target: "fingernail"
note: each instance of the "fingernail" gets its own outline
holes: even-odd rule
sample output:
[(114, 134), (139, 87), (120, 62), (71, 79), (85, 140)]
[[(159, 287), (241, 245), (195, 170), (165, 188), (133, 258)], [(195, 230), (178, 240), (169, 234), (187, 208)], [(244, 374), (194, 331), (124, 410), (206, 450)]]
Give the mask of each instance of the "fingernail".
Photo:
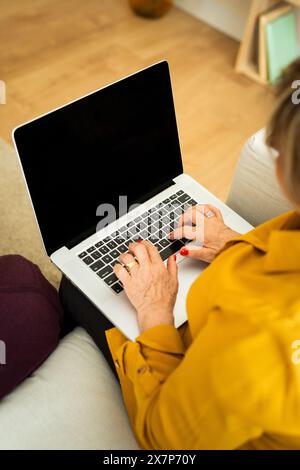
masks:
[(141, 243), (142, 241), (143, 240), (139, 239), (138, 238), (137, 243)]
[(180, 254), (183, 256), (187, 256), (189, 252), (188, 251), (186, 248), (183, 248), (180, 250)]
[(173, 232), (169, 233), (168, 238), (172, 238), (171, 239), (173, 238), (173, 233), (171, 233)]
[(177, 258), (176, 254), (174, 254), (174, 255), (174, 259), (176, 262)]

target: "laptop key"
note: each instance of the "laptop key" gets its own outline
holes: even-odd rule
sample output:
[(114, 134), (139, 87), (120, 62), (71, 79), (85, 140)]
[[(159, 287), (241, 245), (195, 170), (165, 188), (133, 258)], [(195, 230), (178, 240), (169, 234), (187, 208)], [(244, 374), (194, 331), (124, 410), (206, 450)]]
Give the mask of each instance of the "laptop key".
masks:
[(179, 216), (181, 216), (183, 214), (183, 210), (180, 206), (179, 208), (175, 209), (174, 213)]
[(176, 194), (177, 196), (181, 196), (184, 192), (183, 190), (179, 190)]
[(148, 232), (149, 231), (145, 230), (141, 232), (140, 233), (140, 239), (143, 240), (147, 239), (148, 237)]
[(160, 219), (160, 215), (159, 213), (155, 213), (151, 215), (151, 219), (150, 220), (155, 222), (159, 220)]
[(100, 248), (104, 243), (102, 240), (98, 242), (95, 244), (95, 247)]
[(176, 194), (172, 194), (170, 197), (170, 200), (172, 200), (176, 199), (177, 195), (176, 197)]
[(180, 201), (180, 203), (184, 203), (190, 199), (191, 199), (190, 196), (185, 193), (184, 194), (178, 197), (178, 201)]
[(113, 241), (111, 241), (106, 245), (111, 249), (112, 249), (116, 248), (117, 244)]
[(102, 269), (96, 273), (101, 279), (103, 279), (112, 272), (112, 267), (108, 265), (109, 266), (106, 266)]
[(103, 241), (106, 243), (108, 243), (111, 239), (110, 235), (109, 237), (108, 235), (106, 238), (105, 237)]
[(88, 254), (89, 253), (93, 253), (91, 252), (95, 251), (96, 247), (95, 249), (95, 246), (91, 246), (91, 247), (87, 249)]
[(114, 274), (116, 273), (112, 273), (112, 274), (104, 279), (104, 282), (108, 285), (110, 286), (115, 283), (118, 279), (116, 275)]
[(170, 198), (167, 198), (164, 200), (163, 201), (164, 204), (168, 204), (170, 202)]
[(168, 225), (170, 222), (170, 217), (166, 217), (166, 216), (161, 219), (163, 226), (166, 225)]
[(116, 249), (112, 250), (110, 253), (110, 257), (111, 255), (113, 259), (115, 259), (119, 257), (119, 251)]
[(111, 234), (111, 238), (115, 239), (115, 238), (119, 236), (119, 231), (116, 231)]
[(96, 260), (98, 260), (101, 256), (102, 255), (98, 252), (100, 251), (95, 251), (90, 255)]
[(104, 267), (104, 263), (100, 260), (97, 261), (89, 266), (94, 272), (95, 272)]
[(129, 238), (125, 241), (124, 246), (128, 247), (127, 248), (127, 252), (128, 250), (128, 248), (129, 244), (133, 242), (134, 241), (130, 238)]
[(158, 237), (156, 236), (150, 236), (149, 239), (150, 242), (155, 245), (158, 241)]
[(118, 282), (114, 284), (110, 287), (115, 291), (113, 292), (119, 293), (124, 290), (123, 289), (123, 288), (120, 283), (119, 284)]
[(104, 255), (107, 254), (109, 251), (108, 247), (106, 246), (104, 246), (99, 249), (99, 250), (103, 256)]
[(179, 240), (176, 240), (176, 241), (172, 243), (167, 247), (161, 251), (160, 250), (160, 255), (164, 261), (170, 256), (178, 251), (183, 247), (183, 243)]
[(87, 257), (83, 259), (83, 262), (88, 265), (89, 265), (94, 261), (93, 258), (92, 258), (89, 256), (87, 256)]
[(107, 264), (111, 262), (112, 260), (113, 262), (113, 258), (109, 255), (108, 254), (102, 257), (102, 261)]
[(134, 226), (134, 227), (129, 230), (130, 237), (131, 236), (136, 236), (138, 234), (137, 227)]
[(115, 260), (111, 263), (111, 267), (113, 267), (117, 264), (120, 264), (118, 260)]
[(87, 254), (87, 252), (85, 251), (83, 252), (78, 255), (80, 259), (81, 257), (81, 259), (84, 258)]
[(157, 249), (159, 251), (163, 250), (163, 248), (159, 242), (155, 243), (154, 245)]
[(123, 245), (118, 246), (118, 251), (121, 253), (127, 253), (128, 249), (125, 244), (121, 244)]
[(143, 230), (147, 228), (147, 224), (144, 222), (140, 222), (139, 225), (140, 230)]
[(171, 241), (167, 239), (163, 239), (159, 241), (160, 245), (164, 248), (170, 245), (171, 243)]

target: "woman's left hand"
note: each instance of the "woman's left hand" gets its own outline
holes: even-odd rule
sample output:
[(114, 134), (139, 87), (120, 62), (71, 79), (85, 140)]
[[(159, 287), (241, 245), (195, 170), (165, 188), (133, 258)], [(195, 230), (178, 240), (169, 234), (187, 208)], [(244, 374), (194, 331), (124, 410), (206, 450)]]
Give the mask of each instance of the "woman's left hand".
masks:
[[(163, 324), (174, 324), (174, 320), (173, 311), (178, 290), (178, 274), (177, 270), (176, 257), (172, 256), (168, 259), (167, 266), (163, 263), (158, 251), (153, 244), (146, 240), (130, 244), (128, 253), (120, 255), (119, 260), (121, 264), (114, 265), (114, 272), (122, 283), (125, 291), (130, 301), (137, 311), (139, 325), (142, 332), (152, 327)], [(130, 263), (128, 270), (124, 267)]]

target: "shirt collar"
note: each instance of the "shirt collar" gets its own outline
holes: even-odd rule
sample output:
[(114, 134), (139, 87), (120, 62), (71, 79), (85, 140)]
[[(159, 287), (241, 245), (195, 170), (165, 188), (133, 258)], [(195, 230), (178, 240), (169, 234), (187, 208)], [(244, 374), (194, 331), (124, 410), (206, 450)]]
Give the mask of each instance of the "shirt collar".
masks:
[(253, 230), (243, 235), (237, 237), (226, 243), (225, 247), (218, 253), (220, 253), (229, 246), (239, 241), (244, 241), (251, 244), (261, 251), (265, 253), (264, 262), (264, 271), (269, 272), (294, 271), (300, 270), (300, 215), (295, 211), (290, 211), (266, 222)]
[(292, 211), (286, 219), (279, 230), (274, 230), (270, 232), (268, 240), (267, 252), (265, 257), (264, 268), (265, 272), (296, 271), (300, 270), (300, 215), (296, 212)]
[(268, 249), (264, 259), (264, 271), (269, 272), (296, 271), (300, 270), (300, 230), (283, 230), (281, 231), (273, 231), (270, 235)]

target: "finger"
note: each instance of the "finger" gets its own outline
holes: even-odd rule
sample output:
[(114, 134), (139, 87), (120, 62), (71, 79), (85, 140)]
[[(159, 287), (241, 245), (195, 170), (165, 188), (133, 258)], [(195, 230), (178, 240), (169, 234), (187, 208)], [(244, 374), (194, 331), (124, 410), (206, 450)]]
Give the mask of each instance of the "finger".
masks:
[(177, 281), (178, 275), (178, 267), (176, 261), (176, 255), (173, 255), (169, 257), (167, 263), (167, 268), (169, 272), (173, 279)]
[(196, 237), (197, 233), (197, 229), (196, 227), (188, 226), (182, 226), (184, 227), (179, 227), (169, 234), (169, 238), (172, 239), (181, 239), (185, 238), (190, 240), (194, 240)]
[(162, 262), (162, 259), (157, 249), (151, 242), (147, 240), (144, 240), (140, 243), (143, 244), (146, 248), (151, 262), (154, 263)]
[(130, 276), (130, 275), (124, 266), (123, 267), (120, 263), (116, 263), (113, 268), (114, 273), (115, 273), (118, 278), (122, 283), (124, 286), (125, 287), (126, 287), (128, 280), (129, 282)]
[(125, 254), (121, 254), (119, 258), (120, 263), (122, 263), (125, 267), (126, 269), (126, 265), (130, 263), (135, 262), (135, 264), (131, 267), (130, 268), (129, 272), (132, 273), (136, 271), (139, 267), (139, 265), (137, 261), (135, 260), (134, 256), (130, 253), (123, 253)]
[(212, 215), (216, 216), (219, 219), (223, 221), (222, 213), (219, 209), (214, 206), (210, 204), (199, 204), (189, 208), (178, 220), (178, 227), (189, 224), (200, 225), (203, 221), (202, 216), (210, 217)]
[(217, 218), (222, 220), (223, 222), (223, 217), (221, 211), (216, 207), (210, 204), (207, 204), (203, 205), (204, 210), (204, 214), (207, 215), (210, 210)]
[(144, 245), (141, 240), (140, 242), (134, 243), (130, 243), (129, 246), (129, 250), (135, 257), (141, 266), (142, 265), (149, 264), (150, 262), (150, 257), (147, 249), (145, 245)]
[(190, 245), (181, 249), (180, 254), (184, 255), (186, 257), (203, 261), (207, 262), (211, 262), (215, 255), (216, 251), (210, 248), (195, 246)]
[(178, 227), (185, 225), (194, 223), (193, 220), (194, 217), (195, 219), (196, 209), (197, 206), (192, 206), (183, 213), (178, 220)]

